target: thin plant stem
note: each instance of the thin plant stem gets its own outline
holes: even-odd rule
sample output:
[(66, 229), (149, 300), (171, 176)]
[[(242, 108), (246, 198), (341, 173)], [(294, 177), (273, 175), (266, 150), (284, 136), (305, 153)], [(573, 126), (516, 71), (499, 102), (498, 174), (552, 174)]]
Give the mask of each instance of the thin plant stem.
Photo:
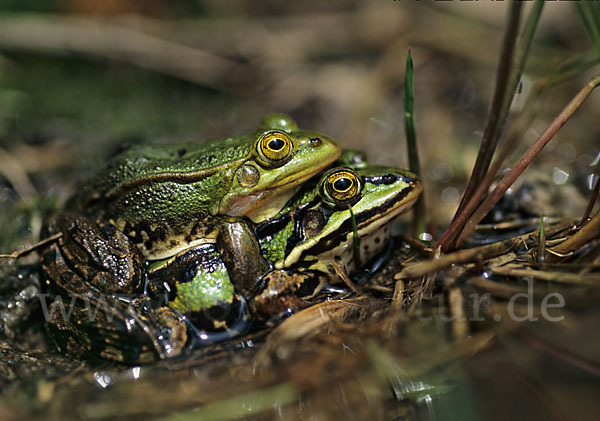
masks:
[(512, 2), (511, 7), (510, 14), (506, 31), (504, 36), (501, 54), (497, 71), (496, 78), (495, 90), (485, 126), (481, 144), (472, 173), (458, 208), (456, 212), (455, 217), (460, 214), (480, 182), (487, 171), (498, 142), (499, 137), (495, 134), (499, 132), (499, 127), (503, 124), (500, 120), (502, 106), (506, 102), (505, 98), (508, 94), (508, 87), (509, 79), (518, 31), (522, 4), (521, 2)]
[(545, 239), (544, 222), (544, 218), (543, 213), (540, 218), (539, 229), (538, 243), (537, 260), (539, 263), (544, 262), (545, 258)]
[[(508, 155), (512, 150), (512, 145), (516, 142), (518, 134), (521, 130), (513, 129), (491, 168), (486, 173), (479, 176), (477, 185), (472, 190), (472, 194), (467, 198), (468, 186), (458, 209), (450, 225), (438, 243), (445, 252), (453, 248), (456, 236), (483, 196)], [(523, 33), (519, 39), (514, 68), (510, 73), (507, 85), (508, 87), (500, 108), (498, 120), (500, 127), (505, 123), (512, 100), (522, 74), (533, 38), (543, 8), (544, 0), (537, 0), (527, 20)], [(502, 129), (495, 130), (493, 146), (495, 151)], [(486, 165), (486, 171), (494, 151), (490, 151), (490, 155)], [(521, 122), (515, 127), (524, 127), (529, 123)], [(529, 102), (536, 98), (530, 96)], [(484, 140), (487, 138), (484, 132)], [(472, 178), (475, 172), (474, 167)]]
[(457, 246), (471, 233), (473, 232), (476, 226), (501, 198), (508, 189), (558, 131), (575, 112), (596, 87), (600, 84), (600, 75), (597, 75), (588, 82), (584, 87), (569, 103), (554, 120), (550, 125), (526, 152), (504, 178), (500, 181), (495, 189), (479, 206), (466, 224), (457, 241)]
[[(64, 233), (58, 233), (43, 239), (32, 245), (25, 248), (25, 249), (8, 254), (0, 254), (0, 259), (17, 259), (34, 251), (47, 244), (59, 239)], [(0, 266), (6, 263), (9, 260), (0, 260)]]
[(349, 206), (348, 208), (350, 212), (352, 224), (353, 232), (353, 254), (355, 261), (355, 265), (357, 269), (361, 269), (362, 267), (360, 256), (360, 240), (357, 227), (356, 219), (351, 207)]
[[(485, 177), (479, 185), (460, 215), (456, 216), (449, 226), (437, 245), (441, 247), (443, 251), (449, 251), (455, 249), (455, 242), (457, 235), (479, 204), (483, 196), (488, 190), (505, 161), (514, 149), (516, 143), (521, 133), (530, 125), (535, 112), (527, 112), (527, 118), (522, 116), (515, 122), (500, 149), (497, 156)], [(536, 104), (540, 103), (543, 94), (547, 89), (579, 74), (584, 70), (598, 63), (598, 58), (592, 58), (584, 57), (575, 59), (567, 63), (560, 68), (557, 73), (536, 82), (533, 87), (523, 108), (524, 109), (530, 111), (536, 108)]]
[(598, 53), (600, 53), (600, 8), (596, 2), (582, 1), (576, 4), (579, 15), (590, 38), (594, 44)]
[(578, 225), (581, 226), (585, 224), (588, 220), (591, 214), (593, 208), (595, 204), (599, 193), (600, 185), (600, 163), (596, 163), (596, 170), (594, 173), (595, 179), (596, 177), (596, 182), (591, 195), (589, 202), (583, 215), (581, 220)]

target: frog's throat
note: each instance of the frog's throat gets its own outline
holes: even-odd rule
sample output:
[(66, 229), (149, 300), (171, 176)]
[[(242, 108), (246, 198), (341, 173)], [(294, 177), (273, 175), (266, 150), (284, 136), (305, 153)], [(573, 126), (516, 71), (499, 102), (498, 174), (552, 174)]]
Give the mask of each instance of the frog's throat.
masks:
[[(253, 223), (260, 223), (276, 215), (285, 205), (292, 196), (297, 192), (301, 184), (295, 186), (293, 185), (288, 189), (283, 191), (277, 190), (275, 195), (270, 192), (262, 191), (250, 196), (247, 196), (237, 202), (233, 213), (246, 215)], [(269, 199), (266, 198), (270, 196), (274, 196)], [(258, 206), (262, 203), (265, 203), (261, 206)]]
[(144, 185), (154, 183), (173, 182), (181, 184), (188, 184), (201, 181), (217, 173), (226, 171), (231, 168), (235, 168), (240, 166), (252, 156), (252, 154), (245, 157), (206, 169), (196, 171), (176, 172), (163, 172), (136, 177), (122, 183), (109, 190), (104, 196), (108, 200), (118, 197), (127, 191)]
[(234, 216), (239, 216), (243, 215), (249, 218), (252, 222), (257, 223), (261, 222), (276, 215), (301, 186), (306, 181), (323, 169), (319, 167), (312, 171), (291, 174), (276, 183), (269, 189), (263, 189), (254, 191), (244, 195), (231, 196), (227, 196), (222, 199), (219, 208), (219, 212)]

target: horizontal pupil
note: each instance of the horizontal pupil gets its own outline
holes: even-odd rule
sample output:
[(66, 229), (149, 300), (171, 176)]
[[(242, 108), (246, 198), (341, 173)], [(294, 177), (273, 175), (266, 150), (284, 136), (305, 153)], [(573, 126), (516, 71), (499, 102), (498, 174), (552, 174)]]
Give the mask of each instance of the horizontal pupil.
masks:
[(278, 151), (279, 151), (284, 148), (285, 144), (285, 143), (282, 139), (278, 138), (277, 138), (270, 141), (269, 140), (268, 146), (271, 150)]
[(334, 182), (334, 188), (338, 191), (347, 191), (352, 185), (353, 184), (351, 180), (347, 178), (340, 178)]

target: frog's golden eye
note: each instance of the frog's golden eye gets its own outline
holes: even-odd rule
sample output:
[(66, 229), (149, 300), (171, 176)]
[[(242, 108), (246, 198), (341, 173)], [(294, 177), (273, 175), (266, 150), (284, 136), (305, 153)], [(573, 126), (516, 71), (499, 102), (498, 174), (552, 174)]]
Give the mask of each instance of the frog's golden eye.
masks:
[(338, 168), (326, 173), (323, 178), (322, 187), (322, 191), (324, 199), (331, 202), (336, 205), (352, 204), (361, 198), (362, 182), (360, 176), (352, 170), (347, 168)]
[(278, 130), (274, 130), (266, 133), (258, 140), (257, 149), (260, 158), (269, 164), (276, 164), (280, 165), (286, 162), (291, 156), (293, 147), (291, 139), (283, 132)]

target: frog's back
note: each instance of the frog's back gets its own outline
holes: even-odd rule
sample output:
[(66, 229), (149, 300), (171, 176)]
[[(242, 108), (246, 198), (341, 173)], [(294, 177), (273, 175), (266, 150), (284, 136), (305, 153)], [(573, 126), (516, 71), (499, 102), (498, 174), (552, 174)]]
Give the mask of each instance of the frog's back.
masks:
[(215, 140), (204, 143), (178, 143), (162, 145), (145, 145), (135, 146), (127, 150), (110, 160), (104, 170), (99, 173), (92, 182), (94, 195), (103, 195), (117, 188), (122, 184), (137, 179), (143, 179), (157, 174), (176, 173), (196, 173), (209, 170), (245, 158), (250, 154), (254, 136), (242, 136), (230, 138)]

